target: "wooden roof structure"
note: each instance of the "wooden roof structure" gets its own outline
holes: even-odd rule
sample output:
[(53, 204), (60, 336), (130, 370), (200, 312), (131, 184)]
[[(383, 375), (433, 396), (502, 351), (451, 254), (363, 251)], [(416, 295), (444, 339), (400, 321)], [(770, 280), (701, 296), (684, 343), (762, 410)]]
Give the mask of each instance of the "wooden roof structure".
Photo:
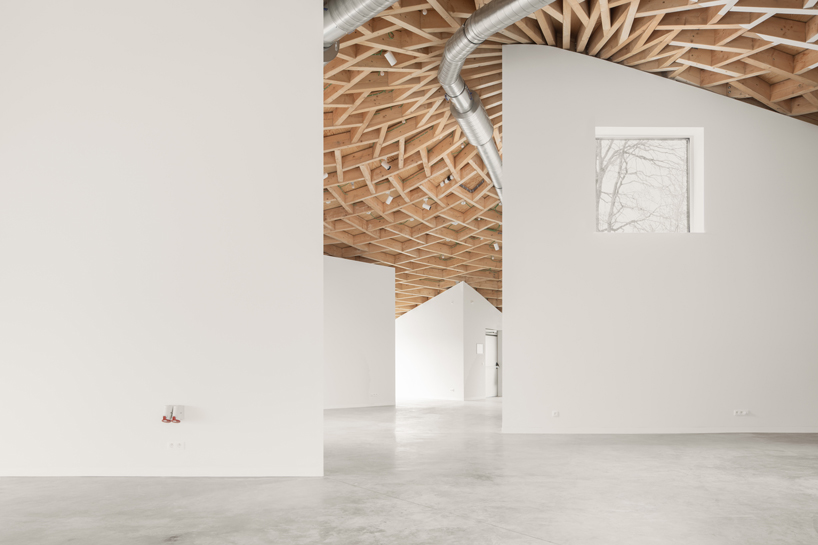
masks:
[[(478, 153), (463, 137), (436, 78), (445, 42), (485, 0), (401, 0), (342, 40), (338, 57), (324, 67), (324, 254), (386, 265), (396, 269), (396, 317), (463, 280), (502, 310), (502, 207)], [(818, 125), (818, 0), (559, 0), (490, 38), (467, 59), (462, 75), (471, 90), (478, 92), (495, 127), (494, 138), (502, 152), (502, 77), (501, 48), (503, 44), (524, 43), (557, 47), (597, 57), (696, 86)], [(393, 67), (384, 56), (390, 51), (398, 61)]]

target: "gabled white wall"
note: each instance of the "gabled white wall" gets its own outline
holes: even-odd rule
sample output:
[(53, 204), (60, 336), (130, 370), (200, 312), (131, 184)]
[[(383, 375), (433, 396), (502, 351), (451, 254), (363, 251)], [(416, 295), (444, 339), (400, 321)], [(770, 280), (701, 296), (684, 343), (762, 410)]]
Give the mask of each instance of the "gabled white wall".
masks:
[[(322, 475), (322, 292), (320, 160), (321, 130), (320, 18), (310, 3), (192, 0), (122, 2), (48, 1), (0, 2), (0, 317), (0, 475)], [(186, 421), (178, 425), (161, 424), (165, 404), (187, 405)], [(186, 441), (184, 452), (169, 452), (168, 441)], [(280, 81), (284, 76), (298, 82), (298, 93)]]
[(399, 317), (395, 322), (396, 346), (396, 394), (399, 399), (414, 399), (418, 398), (464, 400), (463, 335), (463, 284), (458, 284)]
[(395, 405), (395, 271), (389, 267), (324, 256), (324, 409)]
[(405, 314), (396, 320), (396, 381), (397, 397), (407, 399), (420, 398), (460, 400), (485, 398), (485, 383), (484, 354), (476, 354), (476, 345), (484, 343), (485, 329), (500, 329), (502, 325), (502, 314), (466, 283), (461, 282)]
[[(818, 251), (818, 184), (816, 178), (817, 127), (676, 82), (597, 59), (546, 47), (506, 46), (504, 51), (504, 294), (505, 348), (504, 431), (514, 432), (818, 431), (818, 334)], [(705, 233), (689, 235), (607, 234), (594, 232), (594, 133), (596, 127), (704, 127), (705, 144)], [(733, 417), (734, 409), (751, 411), (748, 417)]]
[[(465, 399), (485, 399), (485, 345), (483, 349), (483, 353), (477, 354), (476, 344), (485, 344), (485, 333), (487, 329), (502, 330), (502, 313), (469, 285), (462, 282), (463, 292), (464, 327), (463, 331), (464, 349), (464, 387)], [(498, 343), (498, 356), (502, 347)]]

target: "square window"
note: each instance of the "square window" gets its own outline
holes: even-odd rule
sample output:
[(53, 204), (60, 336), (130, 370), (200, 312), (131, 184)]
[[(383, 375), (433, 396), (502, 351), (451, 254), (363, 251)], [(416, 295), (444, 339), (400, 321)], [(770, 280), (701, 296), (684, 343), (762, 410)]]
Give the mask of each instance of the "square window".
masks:
[[(678, 129), (667, 131), (674, 134), (662, 134), (660, 129), (598, 129), (596, 143), (596, 223), (598, 232), (625, 233), (676, 233), (701, 232), (700, 189), (696, 191), (693, 160), (694, 150), (693, 137)], [(693, 199), (695, 193), (700, 199)]]

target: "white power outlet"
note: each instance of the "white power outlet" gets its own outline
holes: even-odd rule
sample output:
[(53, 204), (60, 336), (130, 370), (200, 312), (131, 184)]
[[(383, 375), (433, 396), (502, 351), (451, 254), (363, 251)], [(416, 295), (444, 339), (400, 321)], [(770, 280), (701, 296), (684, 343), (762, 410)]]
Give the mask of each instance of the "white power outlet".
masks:
[(556, 411), (552, 411), (552, 417), (558, 417), (560, 416), (560, 412), (555, 410)]
[(185, 450), (186, 446), (185, 442), (176, 441), (172, 441), (167, 443), (167, 449), (169, 450), (176, 451), (180, 451)]
[(734, 416), (745, 416), (749, 414), (749, 411), (747, 410), (734, 410), (733, 412)]

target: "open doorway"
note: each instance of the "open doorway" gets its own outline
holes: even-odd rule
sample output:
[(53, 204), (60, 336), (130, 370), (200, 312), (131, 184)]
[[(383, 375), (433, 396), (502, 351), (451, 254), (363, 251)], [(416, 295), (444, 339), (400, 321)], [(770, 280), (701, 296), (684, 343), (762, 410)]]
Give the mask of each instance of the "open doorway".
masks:
[(485, 397), (502, 397), (501, 384), (501, 366), (499, 344), (499, 331), (487, 329), (485, 337), (485, 357), (484, 361), (485, 369)]

